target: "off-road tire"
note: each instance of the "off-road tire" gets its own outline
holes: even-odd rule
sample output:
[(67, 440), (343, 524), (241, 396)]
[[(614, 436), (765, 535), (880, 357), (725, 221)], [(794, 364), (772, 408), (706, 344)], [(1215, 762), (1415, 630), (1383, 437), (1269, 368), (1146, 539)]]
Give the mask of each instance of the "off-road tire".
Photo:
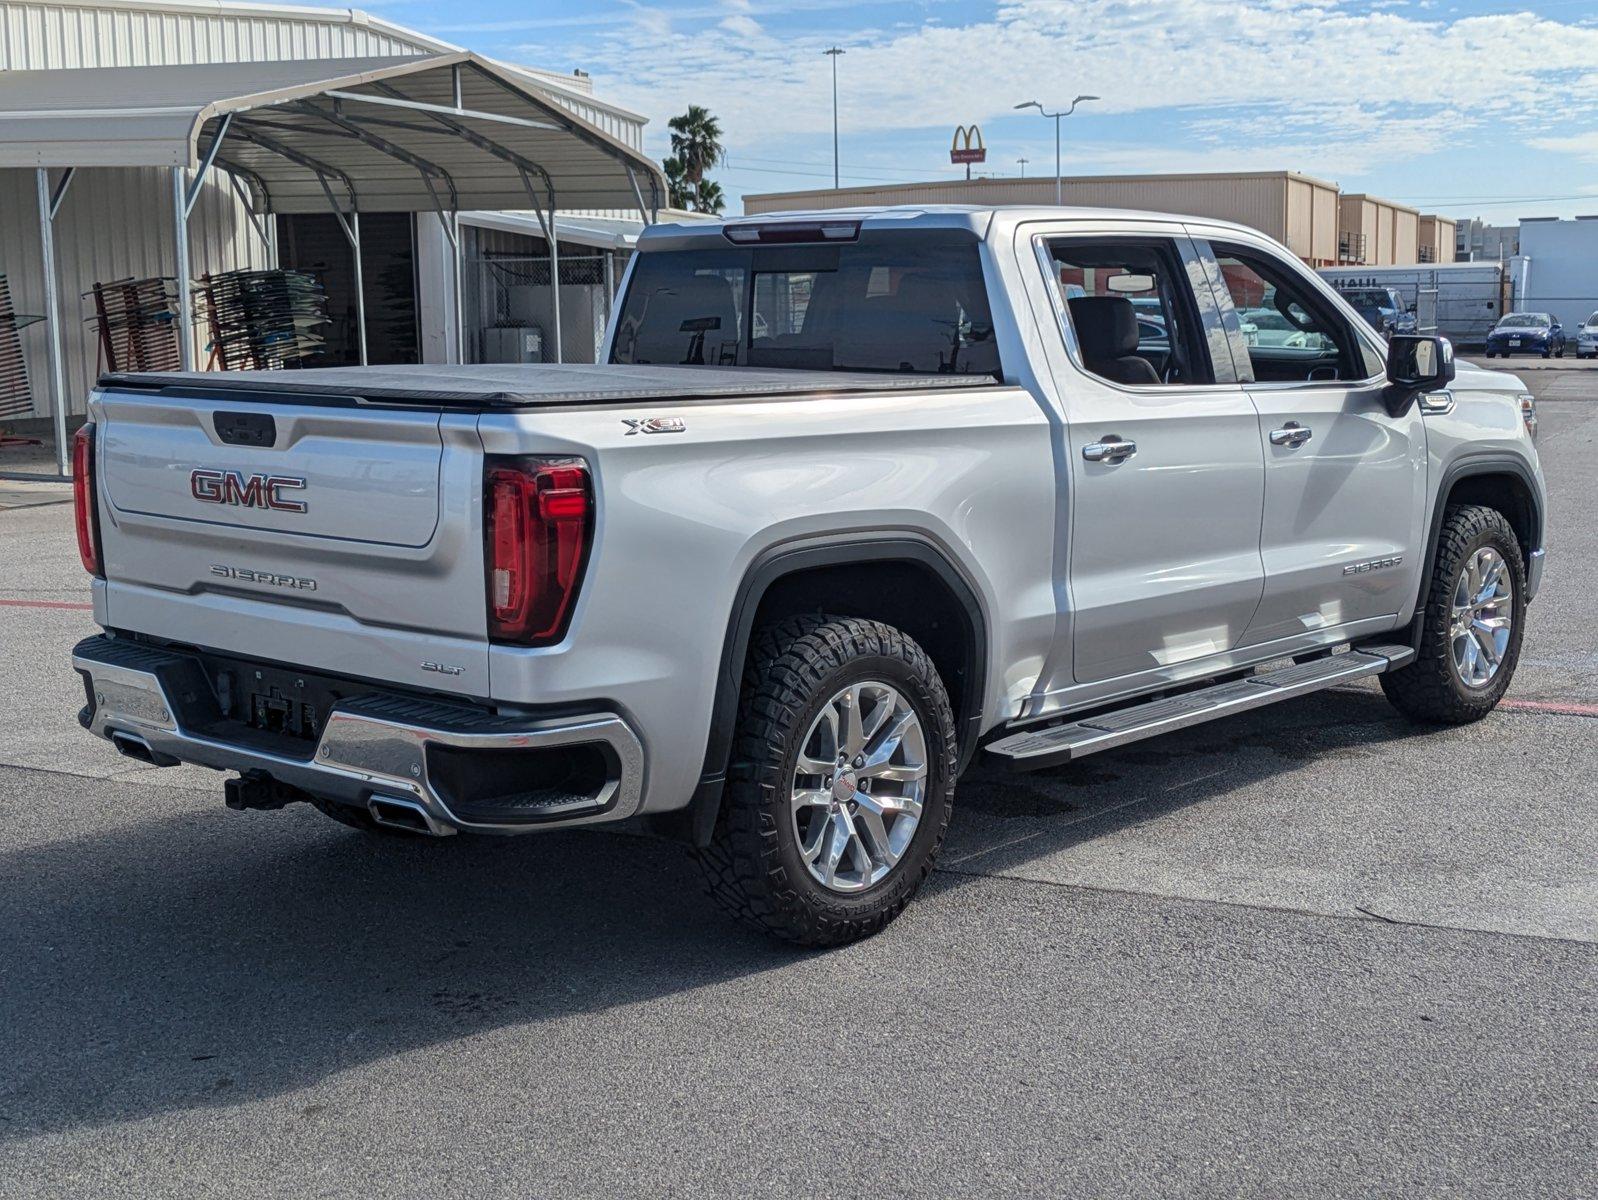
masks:
[[(1421, 618), (1423, 625), (1417, 657), (1408, 665), (1378, 677), (1386, 697), (1400, 712), (1416, 721), (1461, 725), (1481, 719), (1495, 708), (1510, 684), (1518, 661), (1524, 627), (1526, 578), (1523, 554), (1515, 532), (1501, 512), (1479, 505), (1460, 505), (1447, 509), (1439, 534), (1436, 559)], [(1485, 687), (1471, 688), (1462, 683), (1454, 663), (1450, 631), (1453, 595), (1461, 573), (1478, 549), (1490, 545), (1501, 554), (1511, 575), (1513, 594), (1510, 636), (1498, 672)]]
[[(901, 912), (931, 871), (948, 824), (958, 763), (957, 732), (946, 688), (930, 658), (911, 637), (881, 622), (851, 617), (806, 616), (782, 619), (756, 631), (742, 681), (737, 729), (722, 806), (710, 845), (698, 854), (711, 895), (739, 921), (763, 933), (806, 946), (833, 946), (855, 941), (880, 931)], [(790, 810), (790, 790), (802, 739), (825, 703), (849, 682), (876, 680), (894, 686), (915, 710), (926, 740), (928, 773), (921, 820), (902, 858), (885, 878), (863, 891), (845, 894), (829, 890), (811, 875), (801, 858)]]

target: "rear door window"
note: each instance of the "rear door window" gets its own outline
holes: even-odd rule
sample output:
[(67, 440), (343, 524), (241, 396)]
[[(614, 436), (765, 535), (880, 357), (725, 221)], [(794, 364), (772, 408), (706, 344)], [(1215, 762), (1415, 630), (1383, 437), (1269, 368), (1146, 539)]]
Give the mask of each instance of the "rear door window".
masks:
[(1184, 266), (1171, 240), (1158, 238), (1096, 239), (1062, 238), (1047, 242), (1051, 275), (1074, 335), (1080, 365), (1092, 374), (1124, 386), (1173, 386), (1214, 383), (1215, 377)]

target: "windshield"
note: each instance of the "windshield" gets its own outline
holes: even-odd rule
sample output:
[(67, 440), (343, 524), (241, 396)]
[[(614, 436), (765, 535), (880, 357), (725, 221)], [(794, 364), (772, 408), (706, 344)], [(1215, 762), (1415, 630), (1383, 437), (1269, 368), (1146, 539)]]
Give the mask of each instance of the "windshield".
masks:
[(1389, 294), (1383, 291), (1370, 291), (1344, 291), (1343, 296), (1350, 304), (1356, 306), (1393, 307), (1393, 303)]
[(1547, 328), (1550, 324), (1549, 317), (1544, 314), (1522, 313), (1512, 313), (1504, 316), (1498, 324), (1498, 328)]
[(699, 365), (944, 374), (999, 374), (998, 354), (974, 235), (955, 232), (862, 231), (857, 241), (844, 244), (713, 245), (702, 248), (642, 252), (637, 259), (619, 319), (611, 360), (617, 363)]
[(1598, 311), (1590, 315), (1585, 324), (1588, 329), (1598, 329)]

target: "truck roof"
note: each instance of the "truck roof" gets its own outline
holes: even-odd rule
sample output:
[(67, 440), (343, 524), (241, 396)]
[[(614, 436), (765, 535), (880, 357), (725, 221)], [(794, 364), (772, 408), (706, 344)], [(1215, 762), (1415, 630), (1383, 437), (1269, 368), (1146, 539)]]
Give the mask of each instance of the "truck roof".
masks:
[(632, 404), (663, 400), (680, 401), (946, 389), (997, 385), (992, 375), (940, 375), (694, 366), (604, 364), (481, 364), (477, 365), (418, 365), (318, 368), (279, 371), (116, 373), (101, 376), (98, 386), (103, 390), (155, 392), (223, 400), (257, 397), (264, 401), (306, 401), (477, 408), (528, 408), (583, 404)]
[(663, 243), (682, 244), (703, 239), (725, 240), (723, 231), (729, 227), (804, 224), (823, 222), (857, 222), (866, 229), (966, 229), (984, 238), (996, 227), (1010, 227), (1030, 220), (1067, 220), (1122, 225), (1156, 221), (1175, 221), (1256, 234), (1256, 230), (1240, 224), (1209, 217), (1132, 209), (1077, 206), (919, 204), (784, 211), (679, 223), (663, 223), (647, 227), (639, 237), (639, 249), (660, 248)]

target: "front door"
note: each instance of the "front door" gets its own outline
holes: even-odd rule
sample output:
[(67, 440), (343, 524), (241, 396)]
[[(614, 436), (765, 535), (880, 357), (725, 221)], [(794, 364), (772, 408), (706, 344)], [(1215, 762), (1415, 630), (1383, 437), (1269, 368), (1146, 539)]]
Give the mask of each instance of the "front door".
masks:
[(1378, 340), (1364, 332), (1298, 264), (1264, 245), (1216, 243), (1200, 249), (1215, 256), (1222, 302), (1236, 311), (1239, 370), (1259, 415), (1259, 437), (1265, 464), (1265, 500), (1260, 542), (1265, 574), (1264, 596), (1242, 642), (1252, 647), (1347, 625), (1353, 634), (1382, 628), (1414, 598), (1419, 579), (1426, 466), (1424, 426), (1417, 405), (1395, 419), (1383, 407), (1383, 362)]
[(1254, 408), (1241, 385), (1218, 381), (1207, 331), (1215, 323), (1215, 307), (1192, 247), (1184, 236), (1045, 237), (1038, 256), (1048, 273), (1063, 356), (1055, 376), (1065, 420), (1061, 433), (1069, 487), (1061, 496), (1069, 525), (1062, 632), (1070, 639), (1070, 675), (1059, 657), (1045, 674), (1041, 709), (1054, 707), (1048, 694), (1166, 669), (1229, 650), (1237, 643), (1259, 603), (1263, 582), (1259, 542), (1264, 469)]

